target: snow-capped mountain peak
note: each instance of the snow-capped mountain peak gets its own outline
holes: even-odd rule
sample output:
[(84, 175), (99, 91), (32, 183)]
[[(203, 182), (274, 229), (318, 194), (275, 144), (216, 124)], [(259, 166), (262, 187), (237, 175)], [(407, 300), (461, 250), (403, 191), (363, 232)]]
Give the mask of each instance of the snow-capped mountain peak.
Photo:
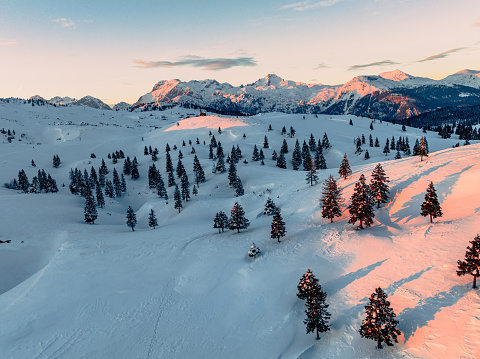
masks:
[(400, 70), (397, 69), (393, 71), (380, 73), (378, 76), (382, 77), (382, 78), (394, 81), (401, 81), (410, 78), (414, 77), (410, 75), (409, 75), (404, 72)]

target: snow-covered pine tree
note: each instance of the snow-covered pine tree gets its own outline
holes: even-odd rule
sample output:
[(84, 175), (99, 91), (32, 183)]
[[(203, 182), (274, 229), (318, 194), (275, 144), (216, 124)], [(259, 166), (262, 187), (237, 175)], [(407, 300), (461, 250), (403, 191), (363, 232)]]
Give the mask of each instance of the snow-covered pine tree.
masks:
[(19, 189), (23, 191), (24, 193), (28, 193), (30, 185), (28, 178), (24, 170), (22, 168), (19, 172), (18, 177), (18, 183)]
[(352, 174), (352, 171), (349, 164), (346, 153), (345, 154), (341, 164), (339, 168), (339, 172), (338, 173), (345, 179), (346, 179), (348, 175)]
[(442, 217), (443, 213), (442, 213), (441, 209), (433, 182), (430, 182), (429, 187), (428, 185), (426, 196), (425, 194), (425, 199), (421, 206), (421, 215), (425, 217), (428, 215), (430, 216), (430, 223), (433, 223), (433, 219), (438, 217)]
[(173, 172), (168, 172), (168, 187), (171, 187), (176, 185), (175, 178)]
[(224, 153), (223, 148), (220, 141), (218, 141), (217, 148), (217, 152), (216, 154), (217, 158), (224, 157)]
[(228, 218), (226, 214), (222, 211), (218, 211), (220, 212), (217, 212), (214, 218), (214, 224), (213, 228), (217, 228), (219, 229), (219, 233), (224, 232), (224, 229), (228, 227)]
[(148, 223), (151, 228), (152, 226), (154, 230), (158, 224), (157, 217), (156, 219), (155, 213), (153, 209), (152, 208), (149, 214)]
[(344, 201), (341, 195), (341, 190), (337, 188), (337, 184), (332, 175), (324, 183), (322, 192), (322, 196), (320, 200), (322, 208), (322, 217), (330, 219), (332, 224), (334, 217), (341, 217), (341, 205)]
[(374, 203), (373, 199), (371, 195), (369, 186), (366, 184), (364, 175), (362, 174), (359, 179), (359, 181), (355, 184), (354, 191), (351, 198), (351, 203), (348, 208), (350, 215), (349, 223), (355, 224), (358, 220), (360, 223), (358, 229), (363, 229), (363, 223), (366, 227), (370, 227), (373, 222), (375, 216), (373, 207)]
[(195, 154), (193, 164), (193, 169), (195, 177), (195, 181), (198, 187), (199, 183), (204, 183), (206, 180), (204, 171), (199, 161), (197, 156)]
[(312, 186), (318, 182), (318, 176), (317, 176), (315, 163), (312, 156), (310, 154), (308, 170), (306, 177), (306, 181)]
[(139, 178), (140, 177), (138, 169), (138, 162), (135, 156), (132, 162), (131, 171), (131, 178), (135, 180)]
[(237, 177), (237, 173), (235, 161), (232, 160), (230, 163), (228, 174), (229, 184), (230, 187), (234, 187), (236, 183)]
[(86, 197), (86, 202), (84, 210), (84, 219), (86, 223), (94, 224), (94, 221), (97, 219), (98, 215), (96, 207), (94, 198), (90, 188), (89, 187), (88, 192), (88, 193)]
[(124, 161), (123, 169), (123, 173), (126, 175), (130, 175), (131, 173), (131, 161), (128, 155)]
[(313, 135), (313, 133), (311, 133), (308, 144), (310, 149), (310, 151), (314, 152), (315, 150), (316, 152), (316, 141)]
[(306, 334), (316, 332), (316, 337), (318, 341), (320, 338), (319, 334), (330, 330), (330, 326), (328, 322), (331, 316), (327, 309), (329, 305), (326, 304), (327, 294), (322, 290), (321, 286), (315, 283), (306, 300), (306, 308), (305, 312), (308, 317), (304, 320), (304, 324), (306, 324)]
[(389, 181), (380, 163), (378, 163), (372, 173), (372, 178), (370, 184), (370, 191), (374, 201), (377, 203), (378, 208), (380, 208), (381, 203), (387, 203), (388, 199), (389, 189), (388, 183)]
[(315, 287), (318, 287), (318, 279), (314, 276), (310, 270), (309, 268), (305, 274), (304, 274), (300, 280), (299, 284), (297, 285), (297, 289), (298, 291), (297, 296), (299, 299), (306, 300), (312, 292)]
[(259, 160), (259, 154), (258, 149), (256, 145), (255, 143), (252, 156), (252, 161), (254, 161), (255, 162)]
[(236, 229), (239, 234), (240, 230), (240, 229), (244, 229), (248, 228), (250, 224), (248, 219), (245, 217), (245, 213), (241, 205), (236, 202), (232, 210), (231, 211), (231, 216), (228, 222), (228, 228), (232, 230)]
[(122, 172), (121, 177), (121, 188), (122, 192), (126, 192), (127, 190), (127, 188), (125, 178)]
[(390, 153), (389, 144), (389, 140), (387, 137), (386, 141), (385, 148), (384, 146), (383, 152), (383, 154), (384, 152), (387, 157), (388, 153)]
[(113, 188), (114, 186), (115, 197), (121, 197), (123, 192), (122, 189), (122, 185), (117, 171), (114, 167), (113, 174)]
[(166, 152), (166, 172), (174, 172), (173, 165), (170, 154), (169, 152)]
[(174, 208), (177, 209), (178, 209), (179, 213), (180, 213), (183, 206), (182, 203), (180, 191), (177, 185), (175, 185), (174, 196), (174, 202), (175, 200)]
[(298, 139), (297, 138), (295, 145), (292, 155), (292, 164), (293, 170), (298, 170), (300, 166), (302, 163), (302, 155)]
[(303, 169), (304, 171), (308, 171), (309, 170), (310, 160), (310, 152), (309, 147), (305, 141), (304, 140), (302, 147), (302, 152), (301, 156), (302, 156)]
[(272, 156), (272, 160), (276, 161), (278, 156), (277, 155), (276, 151), (274, 150), (273, 149)]
[(281, 147), (280, 153), (288, 153), (288, 145), (286, 141), (286, 139), (284, 139)]
[(418, 149), (417, 150), (417, 156), (418, 154), (421, 158), (421, 161), (423, 161), (423, 156), (428, 157), (428, 146), (425, 137), (421, 137), (421, 138)]
[(96, 186), (96, 190), (97, 206), (101, 208), (102, 208), (105, 206), (105, 202), (102, 190), (99, 183), (97, 181)]
[(237, 176), (234, 187), (235, 189), (235, 196), (237, 197), (242, 196), (244, 195), (244, 191), (243, 184), (240, 178)]
[(277, 208), (275, 204), (271, 198), (269, 197), (266, 202), (264, 210), (264, 214), (269, 216), (274, 214), (277, 209)]
[(129, 206), (127, 210), (127, 214), (126, 218), (127, 220), (126, 222), (127, 226), (131, 227), (132, 231), (134, 231), (134, 228), (136, 225), (137, 224), (136, 215), (133, 210), (131, 206)]
[(458, 268), (457, 273), (458, 276), (462, 276), (468, 274), (473, 275), (473, 284), (472, 288), (477, 288), (476, 283), (477, 278), (480, 277), (480, 237), (477, 233), (477, 236), (470, 242), (472, 246), (467, 246), (467, 250), (465, 254), (465, 261), (458, 260), (457, 264)]
[(180, 178), (181, 178), (184, 172), (186, 172), (182, 161), (180, 157), (179, 156), (176, 169), (176, 173), (179, 179)]
[(32, 179), (32, 183), (31, 181), (29, 192), (32, 193), (40, 193), (41, 191), (39, 182), (37, 176), (34, 176)]
[(252, 243), (252, 244), (248, 252), (249, 257), (255, 258), (260, 252), (260, 249), (254, 244), (256, 243)]
[(280, 210), (277, 209), (274, 214), (273, 217), (271, 227), (271, 238), (274, 239), (276, 238), (278, 242), (280, 242), (280, 238), (285, 236), (286, 231), (285, 224), (281, 215)]
[(105, 179), (105, 195), (109, 197), (110, 198), (114, 198), (115, 196), (115, 191), (113, 185), (111, 181), (107, 179), (106, 181)]
[(225, 158), (221, 157), (217, 159), (219, 160), (218, 161), (215, 167), (216, 171), (217, 172), (222, 173), (226, 172), (226, 168), (224, 159)]
[(57, 153), (57, 155), (54, 155), (53, 160), (53, 166), (54, 168), (58, 168), (60, 166), (61, 162), (60, 158)]
[(328, 149), (331, 147), (328, 137), (326, 132), (325, 132), (323, 137), (322, 144), (323, 149), (327, 150)]
[(263, 148), (267, 149), (268, 147), (269, 149), (269, 144), (267, 136), (265, 134)]
[(192, 194), (196, 196), (198, 194), (198, 190), (195, 184), (194, 185), (192, 190)]
[(190, 198), (190, 193), (189, 188), (190, 184), (186, 172), (183, 172), (181, 179), (181, 195), (183, 200), (188, 201)]
[(370, 156), (368, 150), (365, 151), (364, 159), (367, 160), (371, 157)]
[(167, 192), (165, 186), (163, 179), (160, 175), (156, 184), (157, 195), (160, 197), (164, 198)]
[(359, 331), (361, 337), (377, 341), (377, 348), (382, 350), (382, 343), (386, 343), (389, 346), (393, 346), (393, 342), (398, 343), (397, 336), (402, 334), (398, 328), (397, 330), (398, 321), (395, 319), (396, 315), (391, 307), (386, 294), (380, 287), (375, 289), (375, 293), (372, 293), (369, 299), (369, 303), (365, 307), (367, 317), (363, 321)]

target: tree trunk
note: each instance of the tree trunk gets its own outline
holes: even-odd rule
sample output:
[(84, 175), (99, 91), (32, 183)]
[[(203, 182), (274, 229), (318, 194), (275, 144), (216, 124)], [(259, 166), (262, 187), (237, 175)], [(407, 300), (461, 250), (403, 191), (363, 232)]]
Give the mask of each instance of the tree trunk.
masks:
[(476, 281), (477, 277), (475, 276), (474, 275), (473, 283), (473, 287), (472, 288), (476, 289), (477, 288), (476, 285)]
[(358, 228), (359, 229), (363, 229), (362, 220), (361, 218), (360, 220), (360, 224)]
[(333, 223), (333, 218), (331, 218), (331, 223)]
[(132, 223), (131, 227), (132, 229), (132, 233), (134, 231), (134, 227)]
[(378, 349), (382, 349), (381, 340), (382, 339), (378, 339), (377, 343), (377, 347)]
[(380, 208), (380, 199), (377, 203), (378, 209)]
[(320, 339), (319, 334), (318, 327), (316, 332), (317, 336), (317, 340), (319, 340)]
[(239, 233), (240, 232), (240, 228), (237, 228), (237, 232)]
[(430, 216), (430, 223), (433, 223), (433, 218), (431, 213)]

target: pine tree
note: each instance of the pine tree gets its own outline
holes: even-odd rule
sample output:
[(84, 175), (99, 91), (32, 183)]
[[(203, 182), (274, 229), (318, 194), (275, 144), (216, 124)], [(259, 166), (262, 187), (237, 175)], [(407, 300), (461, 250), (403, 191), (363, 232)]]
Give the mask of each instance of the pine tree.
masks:
[(373, 199), (377, 204), (378, 208), (380, 208), (381, 203), (387, 203), (388, 199), (389, 189), (388, 183), (389, 181), (387, 176), (386, 178), (385, 172), (382, 167), (380, 163), (376, 165), (376, 166), (372, 173), (372, 178), (370, 184), (370, 189)]
[(259, 160), (259, 154), (256, 144), (254, 146), (252, 157), (252, 161), (256, 162), (257, 161)]
[(365, 160), (368, 160), (370, 157), (368, 150), (366, 150), (364, 157)]
[(472, 288), (477, 288), (476, 283), (477, 278), (480, 277), (480, 237), (477, 233), (477, 236), (470, 242), (472, 246), (467, 246), (467, 250), (465, 254), (465, 260), (456, 262), (458, 266), (457, 275), (462, 276), (468, 274), (473, 275), (473, 284)]
[(317, 176), (315, 163), (312, 156), (310, 156), (308, 170), (306, 177), (306, 181), (312, 186), (318, 182), (318, 176)]
[(316, 141), (313, 135), (313, 134), (312, 132), (309, 139), (309, 143), (308, 143), (310, 151), (314, 152), (315, 150), (316, 152)]
[(189, 188), (190, 184), (186, 173), (185, 171), (182, 175), (181, 180), (181, 195), (183, 200), (188, 201), (190, 198)]
[(281, 215), (280, 211), (277, 209), (274, 214), (273, 217), (271, 227), (271, 238), (275, 239), (276, 238), (278, 242), (280, 242), (280, 238), (285, 236), (286, 231), (285, 224)]
[(331, 147), (328, 137), (326, 132), (325, 132), (323, 137), (322, 144), (323, 149), (327, 150), (327, 149)]
[(224, 229), (227, 228), (228, 224), (228, 218), (226, 214), (222, 211), (220, 211), (215, 215), (214, 220), (214, 224), (213, 228), (217, 228), (219, 229), (219, 233), (224, 232)]
[(153, 209), (152, 208), (149, 214), (148, 223), (151, 228), (152, 226), (154, 230), (158, 224), (157, 217), (156, 219), (155, 213)]
[(114, 167), (113, 174), (113, 188), (114, 186), (115, 197), (121, 197), (123, 192), (122, 189), (122, 185), (119, 178), (118, 173)]
[(365, 306), (366, 313), (366, 317), (363, 321), (359, 331), (361, 337), (377, 341), (377, 348), (382, 350), (382, 343), (386, 343), (388, 347), (393, 345), (392, 341), (398, 343), (397, 335), (401, 335), (401, 331), (397, 329), (398, 321), (395, 319), (396, 315), (391, 307), (386, 294), (380, 287), (375, 289), (375, 293), (372, 293), (369, 299), (369, 304)]
[(418, 154), (421, 158), (421, 162), (422, 161), (424, 156), (428, 157), (428, 147), (426, 141), (427, 140), (423, 137), (422, 136), (417, 150), (417, 156)]
[(254, 244), (256, 243), (252, 243), (251, 247), (250, 248), (248, 253), (249, 257), (255, 258), (260, 252), (260, 249)]
[(311, 272), (309, 268), (306, 273), (302, 276), (298, 285), (297, 288), (298, 291), (297, 296), (299, 299), (306, 300), (312, 292), (315, 287), (318, 287), (318, 280)]
[(277, 155), (276, 151), (274, 150), (273, 149), (272, 156), (272, 160), (276, 161), (278, 156)]
[(54, 168), (58, 168), (59, 167), (61, 163), (60, 158), (58, 155), (54, 155), (53, 160), (53, 166)]
[(244, 190), (242, 182), (238, 176), (237, 176), (234, 187), (235, 189), (235, 195), (236, 197), (243, 196), (244, 194)]
[(216, 172), (222, 173), (226, 172), (226, 168), (224, 159), (222, 158), (224, 157), (220, 157), (215, 167)]
[(268, 198), (265, 205), (264, 212), (263, 212), (264, 214), (269, 216), (274, 214), (277, 209), (276, 205), (275, 204), (271, 198)]
[(394, 158), (396, 160), (400, 159), (402, 158), (400, 153), (399, 150), (397, 150), (395, 155)]
[(90, 189), (88, 190), (88, 194), (86, 197), (86, 202), (84, 210), (84, 218), (85, 222), (92, 224), (94, 224), (94, 221), (97, 219), (98, 215), (93, 195)]
[(97, 206), (101, 208), (102, 208), (105, 206), (105, 202), (102, 190), (99, 183), (97, 181), (96, 186), (96, 190)]
[(28, 193), (30, 185), (28, 178), (24, 170), (22, 168), (19, 172), (18, 177), (18, 185), (19, 189), (23, 191), (24, 193)]
[(176, 169), (176, 173), (179, 179), (180, 178), (181, 178), (184, 172), (186, 172), (182, 161), (180, 157), (179, 156)]
[(235, 161), (231, 161), (230, 164), (228, 173), (229, 185), (230, 187), (234, 187), (236, 183), (237, 177), (237, 172), (236, 168)]
[(157, 195), (160, 197), (164, 198), (167, 192), (165, 186), (163, 179), (160, 175), (156, 184)]
[(278, 155), (276, 166), (280, 168), (286, 169), (286, 162), (284, 154), (281, 150), (280, 153), (279, 157)]
[(370, 133), (369, 138), (369, 145), (370, 147), (374, 147), (374, 144), (372, 135)]
[(166, 172), (173, 172), (173, 165), (170, 154), (169, 152), (166, 152)]
[(127, 220), (126, 222), (127, 226), (131, 227), (132, 231), (134, 231), (134, 228), (136, 225), (137, 224), (136, 215), (133, 210), (131, 206), (129, 206), (127, 210), (127, 214), (126, 218)]
[(179, 213), (180, 213), (183, 206), (182, 203), (180, 191), (177, 185), (175, 185), (174, 196), (174, 202), (175, 200), (174, 208), (177, 209), (178, 209)]
[(264, 160), (265, 158), (265, 156), (263, 152), (263, 149), (260, 149), (259, 152), (259, 158), (260, 160)]
[(306, 308), (305, 312), (308, 317), (304, 320), (304, 324), (306, 324), (306, 330), (307, 334), (312, 333), (316, 331), (316, 337), (318, 341), (320, 338), (319, 334), (330, 330), (330, 326), (328, 322), (331, 316), (327, 309), (329, 305), (326, 303), (327, 295), (322, 289), (320, 285), (315, 285), (312, 289), (307, 299), (305, 304), (307, 308)]
[(168, 187), (171, 187), (176, 185), (175, 178), (173, 172), (168, 172)]
[(378, 147), (376, 148), (380, 147), (380, 143), (379, 142), (378, 137), (376, 137), (375, 142), (375, 147)]
[(268, 140), (266, 135), (265, 134), (263, 148), (265, 148), (265, 149), (269, 148), (269, 145)]
[(111, 181), (110, 180), (106, 180), (105, 183), (105, 196), (106, 194), (109, 198), (113, 198), (115, 197), (115, 193), (113, 185)]
[(359, 181), (355, 184), (354, 191), (351, 198), (351, 203), (349, 207), (348, 207), (350, 215), (349, 223), (355, 224), (357, 220), (360, 222), (358, 229), (363, 229), (363, 223), (366, 227), (370, 227), (373, 222), (373, 218), (375, 217), (373, 207), (374, 203), (373, 199), (371, 195), (369, 186), (366, 184), (364, 175), (362, 174), (360, 177)]
[(196, 186), (197, 185), (194, 185), (192, 190), (192, 194), (196, 196), (198, 194), (198, 190)]
[(387, 137), (386, 141), (385, 148), (384, 146), (383, 153), (385, 153), (385, 155), (389, 155), (387, 154), (390, 153), (389, 144), (389, 140)]
[(285, 139), (284, 138), (281, 148), (280, 153), (288, 153), (288, 145)]
[(334, 217), (341, 217), (341, 206), (344, 200), (341, 196), (341, 190), (337, 188), (337, 184), (332, 175), (324, 183), (322, 192), (322, 196), (320, 200), (322, 208), (322, 217), (330, 219), (332, 224)]
[(125, 178), (122, 172), (121, 177), (121, 188), (122, 192), (126, 192), (127, 190)]
[(310, 160), (310, 151), (308, 146), (306, 142), (304, 140), (302, 147), (302, 157), (303, 169), (304, 171), (308, 171), (309, 170)]
[(421, 206), (421, 215), (425, 217), (428, 215), (430, 216), (430, 223), (433, 223), (433, 219), (438, 217), (442, 217), (443, 213), (442, 213), (441, 209), (433, 182), (430, 182), (429, 187), (428, 185), (426, 196), (425, 194), (425, 199)]
[(229, 229), (234, 230), (236, 229), (239, 234), (240, 230), (240, 229), (244, 229), (248, 228), (250, 224), (248, 219), (246, 218), (245, 217), (245, 213), (241, 205), (236, 202), (232, 210), (231, 211), (231, 216), (228, 222), (228, 225)]
[(195, 176), (195, 181), (198, 187), (199, 183), (204, 183), (206, 180), (204, 171), (199, 161), (197, 156), (195, 154), (193, 164), (193, 169)]
[(302, 163), (302, 155), (298, 139), (297, 138), (292, 156), (292, 162), (293, 170), (298, 170), (300, 166)]
[(135, 180), (139, 178), (140, 177), (138, 169), (138, 163), (136, 158), (135, 156), (132, 162), (131, 171), (131, 178)]
[(338, 173), (346, 179), (348, 175), (352, 174), (352, 171), (349, 165), (349, 164), (346, 153), (345, 154), (341, 164), (339, 168), (339, 172)]
[(41, 191), (39, 182), (37, 177), (35, 176), (34, 176), (30, 185), (30, 193), (40, 193)]

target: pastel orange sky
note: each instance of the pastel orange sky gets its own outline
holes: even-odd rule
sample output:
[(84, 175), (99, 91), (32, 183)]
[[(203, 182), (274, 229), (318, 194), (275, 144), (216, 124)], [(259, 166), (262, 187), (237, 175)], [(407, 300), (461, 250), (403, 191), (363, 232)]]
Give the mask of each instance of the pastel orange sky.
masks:
[(38, 94), (48, 99), (56, 95), (80, 98), (89, 94), (111, 105), (121, 101), (132, 103), (151, 89), (157, 81), (177, 78), (185, 81), (212, 78), (235, 85), (251, 83), (269, 73), (275, 73), (285, 79), (309, 83), (342, 84), (359, 75), (372, 74), (399, 69), (412, 75), (439, 79), (463, 69), (480, 70), (480, 0), (309, 0), (297, 2), (284, 0), (202, 1), (80, 1), (39, 0), (34, 2), (5, 0), (0, 6), (0, 97), (28, 97)]

